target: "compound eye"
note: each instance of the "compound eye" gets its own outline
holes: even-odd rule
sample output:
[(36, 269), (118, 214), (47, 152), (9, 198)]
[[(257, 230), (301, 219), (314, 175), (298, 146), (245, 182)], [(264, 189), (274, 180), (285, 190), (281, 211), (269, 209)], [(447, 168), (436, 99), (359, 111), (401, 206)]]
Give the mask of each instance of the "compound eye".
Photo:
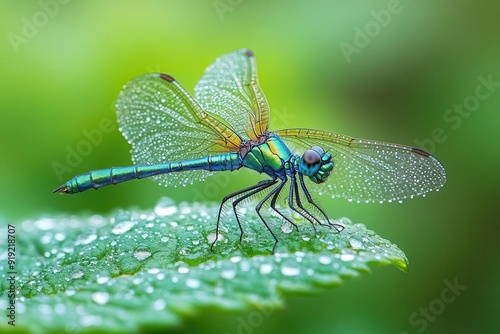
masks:
[(309, 149), (311, 150), (306, 151), (303, 156), (304, 162), (311, 165), (318, 164), (316, 163), (320, 162), (321, 158), (320, 154), (315, 150)]
[(325, 152), (321, 147), (317, 146), (313, 146), (309, 149), (315, 151), (320, 155), (323, 155)]

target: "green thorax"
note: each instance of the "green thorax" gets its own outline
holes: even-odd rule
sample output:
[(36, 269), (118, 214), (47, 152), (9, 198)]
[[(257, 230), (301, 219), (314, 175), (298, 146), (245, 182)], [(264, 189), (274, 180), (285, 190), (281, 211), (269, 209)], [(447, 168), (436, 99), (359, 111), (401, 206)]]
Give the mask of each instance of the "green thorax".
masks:
[(292, 155), (289, 149), (278, 135), (271, 133), (267, 133), (261, 137), (258, 141), (247, 141), (241, 149), (240, 153), (243, 165), (256, 171), (273, 176), (277, 173), (285, 173), (285, 163), (287, 163)]

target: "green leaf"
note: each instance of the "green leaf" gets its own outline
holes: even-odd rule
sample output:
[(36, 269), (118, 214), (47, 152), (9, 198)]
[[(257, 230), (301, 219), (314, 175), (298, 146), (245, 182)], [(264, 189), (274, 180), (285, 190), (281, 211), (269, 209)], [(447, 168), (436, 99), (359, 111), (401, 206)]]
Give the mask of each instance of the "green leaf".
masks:
[[(280, 242), (272, 254), (273, 239), (261, 222), (250, 204), (243, 206), (242, 211), (244, 235), (242, 245), (239, 244), (239, 230), (233, 216), (228, 214), (219, 232), (220, 236), (212, 254), (209, 247), (214, 237), (218, 205), (186, 204), (175, 205), (172, 200), (165, 198), (160, 201), (153, 211), (118, 211), (108, 219), (101, 216), (48, 218), (24, 221), (16, 226), (16, 329), (32, 333), (58, 332), (116, 332), (131, 333), (150, 328), (168, 328), (179, 325), (186, 316), (191, 316), (207, 308), (226, 310), (242, 310), (260, 307), (278, 307), (282, 305), (284, 295), (317, 293), (340, 285), (343, 280), (369, 272), (369, 266), (393, 264), (403, 271), (407, 270), (408, 262), (404, 253), (393, 244), (369, 230), (362, 224), (352, 224), (348, 218), (342, 218), (335, 222), (345, 226), (345, 230), (340, 233), (326, 227), (318, 227), (315, 234), (309, 223), (297, 219), (298, 232), (274, 216), (267, 219)], [(1, 246), (2, 271), (0, 308), (5, 310), (9, 302), (5, 297), (10, 287), (6, 270), (7, 244)], [(0, 328), (2, 332), (14, 328), (1, 321)]]

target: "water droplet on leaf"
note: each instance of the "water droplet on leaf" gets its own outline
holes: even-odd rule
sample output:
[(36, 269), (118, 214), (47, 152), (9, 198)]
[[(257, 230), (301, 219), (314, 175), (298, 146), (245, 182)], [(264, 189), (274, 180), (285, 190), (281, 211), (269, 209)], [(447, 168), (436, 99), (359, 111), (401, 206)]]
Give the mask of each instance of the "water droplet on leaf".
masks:
[(300, 274), (300, 269), (298, 268), (287, 266), (286, 265), (281, 268), (281, 273), (286, 276), (296, 276)]
[(98, 304), (103, 305), (107, 303), (109, 299), (109, 294), (106, 292), (96, 292), (92, 294), (92, 300)]

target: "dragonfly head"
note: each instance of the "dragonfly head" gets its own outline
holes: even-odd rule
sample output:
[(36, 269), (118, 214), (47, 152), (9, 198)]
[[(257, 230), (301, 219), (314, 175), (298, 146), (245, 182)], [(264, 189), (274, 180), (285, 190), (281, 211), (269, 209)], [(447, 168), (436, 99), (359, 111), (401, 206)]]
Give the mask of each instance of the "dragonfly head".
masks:
[(321, 183), (325, 181), (328, 177), (333, 169), (334, 164), (331, 160), (331, 155), (318, 146), (313, 146), (308, 150), (300, 157), (299, 166), (299, 172), (307, 176), (315, 183)]

